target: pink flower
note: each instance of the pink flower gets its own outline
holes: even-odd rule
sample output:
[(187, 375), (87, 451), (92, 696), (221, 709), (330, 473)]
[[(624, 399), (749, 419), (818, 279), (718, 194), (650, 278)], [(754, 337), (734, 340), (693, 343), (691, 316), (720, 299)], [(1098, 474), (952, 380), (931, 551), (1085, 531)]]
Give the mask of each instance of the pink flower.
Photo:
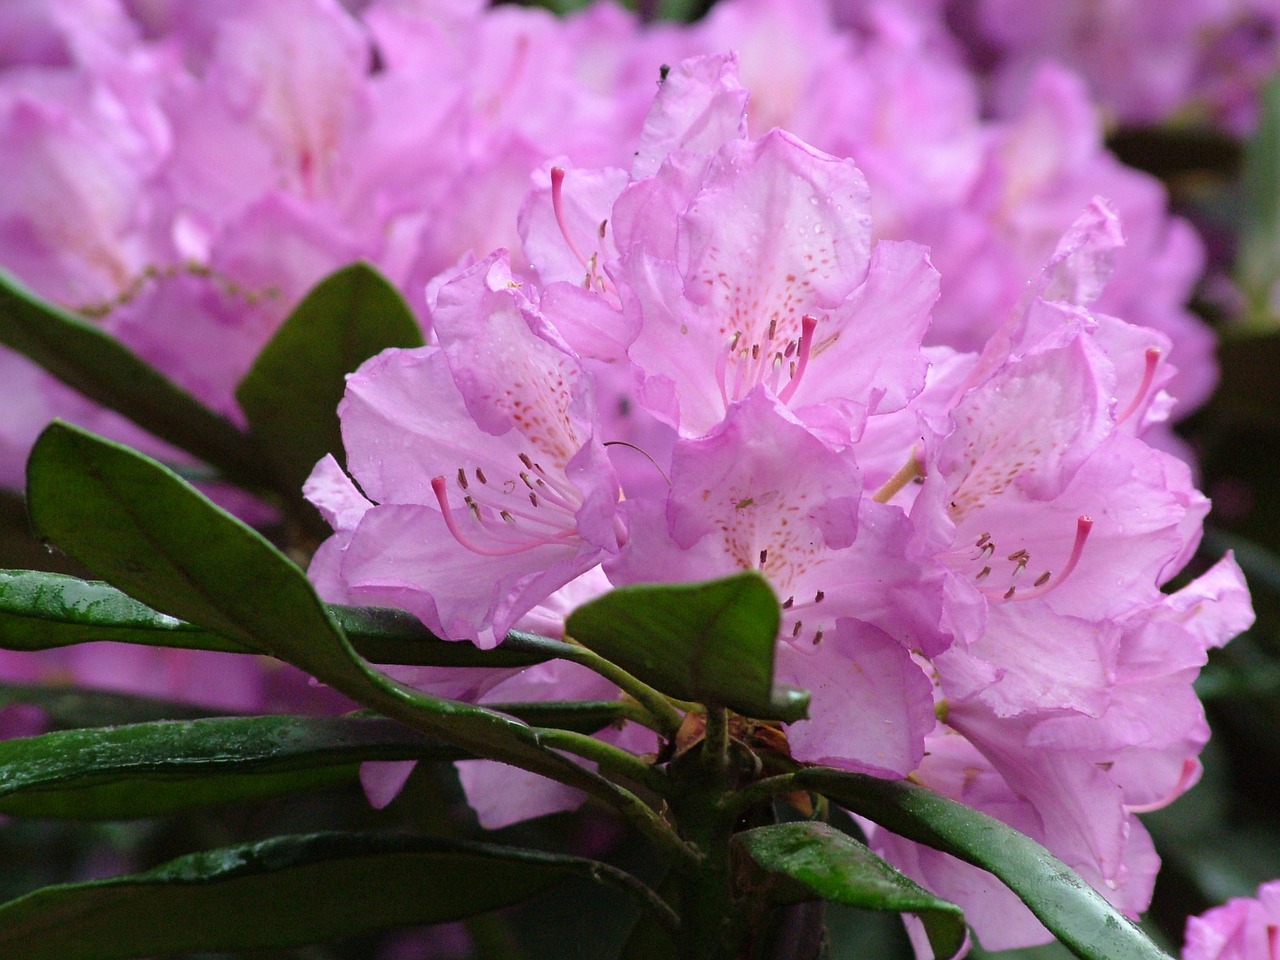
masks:
[(618, 481), (594, 430), (594, 401), (591, 384), (581, 364), (512, 281), (503, 259), (496, 254), (441, 288), (435, 310), (441, 346), (383, 352), (350, 378), (341, 411), (349, 469), (370, 501), (362, 510), (358, 496), (325, 460), (308, 485), (308, 494), (328, 511), (343, 535), (338, 545), (317, 556), (318, 570), (334, 570), (346, 597), (410, 609), (439, 634), (492, 647), (534, 605), (617, 550), (627, 537), (618, 511)]
[(1273, 882), (1261, 885), (1254, 898), (1232, 898), (1225, 904), (1188, 919), (1182, 956), (1184, 960), (1272, 960), (1280, 950), (1280, 883)]

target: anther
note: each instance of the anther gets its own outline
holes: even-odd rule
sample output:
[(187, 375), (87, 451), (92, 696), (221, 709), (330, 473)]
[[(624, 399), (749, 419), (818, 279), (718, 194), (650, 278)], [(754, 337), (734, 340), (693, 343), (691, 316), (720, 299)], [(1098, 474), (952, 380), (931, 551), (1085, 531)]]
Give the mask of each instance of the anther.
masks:
[(532, 505), (536, 508), (539, 504), (537, 494), (531, 491), (528, 495), (530, 501)]
[(816, 632), (812, 643), (816, 646), (820, 644), (823, 638), (823, 631), (820, 627)]
[(818, 590), (815, 595), (814, 603), (818, 603), (822, 602), (825, 598), (825, 594), (823, 590)]
[(794, 596), (789, 596), (781, 605), (782, 609), (790, 609), (794, 604)]
[(802, 621), (797, 620), (794, 625), (792, 633), (792, 638), (798, 637), (802, 630)]
[(1036, 587), (1041, 587), (1049, 581), (1051, 577), (1051, 571), (1045, 571), (1035, 580), (1033, 585)]
[(533, 469), (533, 463), (530, 457), (524, 453), (519, 453), (519, 458), (526, 468)]
[(991, 566), (984, 566), (980, 572), (975, 577), (975, 581), (981, 581), (991, 574), (992, 570)]
[(482, 484), (487, 484), (487, 480), (482, 470), (478, 466), (475, 470), (475, 475), (478, 481)]
[(766, 340), (771, 340), (775, 338), (777, 323), (777, 318), (775, 317), (770, 320)]
[(465, 471), (462, 467), (459, 467), (457, 475), (458, 483), (462, 490), (466, 490), (468, 487), (468, 482)]
[(768, 551), (767, 549), (762, 549), (759, 553), (759, 561), (761, 568), (767, 563)]

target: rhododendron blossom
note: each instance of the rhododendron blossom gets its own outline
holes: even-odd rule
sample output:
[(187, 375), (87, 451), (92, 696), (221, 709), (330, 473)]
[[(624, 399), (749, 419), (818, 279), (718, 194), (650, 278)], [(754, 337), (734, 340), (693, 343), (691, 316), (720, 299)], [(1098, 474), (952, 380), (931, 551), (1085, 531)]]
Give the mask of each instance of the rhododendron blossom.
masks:
[[(1042, 841), (1132, 916), (1148, 903), (1157, 858), (1133, 812), (1167, 803), (1194, 782), (1205, 724), (1189, 684), (1208, 650), (1247, 626), (1251, 616), (1239, 569), (1229, 559), (1175, 594), (1161, 590), (1193, 552), (1207, 505), (1184, 464), (1142, 438), (1169, 413), (1169, 338), (1097, 311), (1124, 240), (1116, 214), (1103, 199), (1088, 203), (980, 353), (922, 347), (939, 284), (925, 248), (907, 241), (874, 241), (870, 194), (858, 167), (778, 130), (749, 139), (728, 56), (680, 63), (666, 75), (632, 171), (547, 167), (520, 216), (533, 275), (510, 273), (503, 253), (433, 281), (436, 344), (377, 356), (351, 378), (341, 412), (352, 484), (330, 458), (316, 468), (307, 490), (338, 531), (318, 552), (311, 574), (328, 598), (403, 605), (448, 639), (492, 645), (570, 583), (692, 582), (747, 569), (763, 573), (782, 605), (776, 676), (812, 690), (811, 717), (785, 726), (793, 759), (919, 781), (1002, 818)], [(1043, 942), (1049, 934), (966, 866), (870, 827), (874, 846), (923, 883), (961, 904), (988, 948)], [(489, 764), (462, 779), (490, 824), (568, 805), (569, 791), (498, 789), (520, 775)], [(520, 675), (473, 688), (486, 701)], [(1160, 642), (1178, 652), (1167, 664), (1152, 657)], [(391, 770), (378, 799), (397, 787)]]

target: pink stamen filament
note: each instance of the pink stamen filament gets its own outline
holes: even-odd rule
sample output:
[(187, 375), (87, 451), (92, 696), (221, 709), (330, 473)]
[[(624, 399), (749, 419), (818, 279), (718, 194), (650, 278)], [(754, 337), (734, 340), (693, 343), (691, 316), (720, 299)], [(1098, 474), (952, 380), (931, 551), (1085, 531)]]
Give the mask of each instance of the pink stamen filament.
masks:
[(797, 365), (787, 384), (778, 395), (778, 399), (784, 403), (788, 403), (796, 391), (807, 367), (811, 351), (814, 333), (817, 326), (817, 319), (811, 315), (805, 315), (802, 319), (802, 332), (797, 353)]
[(551, 189), (553, 208), (557, 223), (569, 249), (590, 275), (592, 268), (591, 264), (578, 247), (572, 237), (569, 230), (563, 204), (563, 184), (566, 171), (558, 166), (551, 169)]
[[(1082, 555), (1085, 544), (1093, 527), (1093, 519), (1082, 514), (1077, 520), (1077, 527), (1075, 539), (1070, 556), (1061, 571), (1047, 579), (1042, 575), (1035, 581), (1036, 585), (1026, 591), (1021, 591), (1012, 586), (979, 588), (982, 593), (989, 597), (1010, 600), (1026, 600), (1039, 598), (1050, 592), (1066, 581), (1077, 565)], [(1026, 567), (1027, 559), (1020, 559), (1011, 579), (1016, 578)]]
[(1270, 960), (1280, 960), (1280, 927), (1274, 924), (1269, 924), (1266, 929), (1268, 944), (1268, 949)]
[(1162, 809), (1167, 806), (1180, 796), (1188, 787), (1200, 769), (1200, 763), (1193, 758), (1185, 758), (1176, 784), (1166, 796), (1156, 801), (1145, 804), (1125, 805), (1125, 810), (1131, 813), (1147, 813)]
[[(437, 476), (430, 482), (445, 522), (449, 531), (460, 545), (482, 556), (501, 557), (514, 555), (539, 545), (560, 543), (572, 538), (576, 534), (567, 531), (553, 536), (531, 536), (527, 542), (520, 544), (513, 543), (504, 547), (488, 547), (478, 544), (457, 525), (447, 497), (447, 480), (442, 476)], [(477, 506), (469, 504), (472, 514), (481, 528), (491, 535), (496, 535), (485, 527)]]
[(1145, 365), (1143, 377), (1135, 395), (1123, 411), (1117, 415), (1116, 424), (1121, 424), (1131, 417), (1140, 407), (1150, 390), (1153, 383), (1161, 355), (1161, 349), (1154, 347), (1149, 347), (1145, 352)]

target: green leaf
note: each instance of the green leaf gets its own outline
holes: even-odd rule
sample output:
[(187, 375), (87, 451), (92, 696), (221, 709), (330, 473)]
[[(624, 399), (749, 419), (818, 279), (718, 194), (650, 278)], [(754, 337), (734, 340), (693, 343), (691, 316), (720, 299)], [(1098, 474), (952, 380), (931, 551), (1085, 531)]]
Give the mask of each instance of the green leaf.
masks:
[(931, 894), (870, 851), (866, 846), (827, 824), (818, 822), (790, 822), (761, 827), (736, 834), (734, 840), (740, 888), (771, 903), (786, 904), (818, 899), (869, 909), (914, 913), (921, 919), (937, 960), (951, 960), (964, 946), (967, 931), (961, 908)]
[(796, 773), (797, 784), (828, 798), (904, 837), (949, 854), (992, 873), (1017, 894), (1046, 927), (1077, 955), (1088, 960), (1169, 960), (1165, 954), (1078, 875), (1038, 843), (995, 819), (915, 784), (820, 768), (807, 768)]
[[(240, 653), (257, 653), (256, 649), (152, 609), (105, 583), (45, 572), (0, 570), (0, 649), (27, 651), (48, 649), (86, 642), (105, 641)], [(325, 605), (331, 617), (343, 628), (360, 654), (372, 662), (409, 665), (464, 667), (521, 667), (550, 660), (569, 648), (561, 642), (529, 634), (513, 633), (503, 645), (492, 650), (481, 650), (470, 643), (447, 641), (435, 636), (411, 614), (393, 609)]]
[(151, 722), (110, 728), (66, 730), (29, 738), (0, 741), (0, 813), (20, 816), (67, 819), (121, 819), (158, 816), (176, 811), (308, 791), (355, 781), (359, 763), (374, 760), (450, 760), (466, 755), (383, 718), (263, 716)]
[(35, 651), (94, 641), (116, 641), (136, 644), (245, 653), (255, 652), (253, 648), (155, 611), (105, 583), (80, 580), (70, 576), (32, 571), (0, 571), (0, 647), (11, 650)]
[[(652, 912), (644, 911), (639, 914), (629, 932), (619, 955), (619, 960), (679, 960), (679, 951), (671, 931), (664, 927)], [(661, 883), (657, 885), (656, 892), (666, 903), (674, 908), (679, 902), (681, 891), (680, 877), (677, 871), (668, 870)]]
[(660, 691), (676, 698), (727, 707), (754, 718), (794, 721), (807, 716), (809, 693), (788, 687), (773, 688), (774, 656), (781, 614), (777, 599), (766, 580), (755, 572), (746, 572), (721, 579), (693, 584), (636, 585), (619, 588), (575, 610), (567, 620), (566, 634)]
[(539, 744), (537, 732), (516, 720), (485, 709), (423, 694), (381, 675), (359, 660), (301, 570), (254, 530), (220, 509), (166, 468), (139, 453), (63, 423), (53, 423), (38, 439), (28, 461), (28, 507), (34, 528), (93, 571), (155, 609), (208, 629), (240, 644), (297, 665), (330, 686), (392, 718), (462, 748), (577, 787), (627, 809), (653, 827), (655, 839), (670, 836), (653, 815), (606, 780)]
[(572, 875), (604, 880), (593, 861), (491, 845), (412, 836), (329, 834), (284, 837), (181, 857), (152, 870), (115, 878), (43, 888), (0, 907), (0, 955), (10, 960), (124, 960), (193, 951), (231, 951), (283, 949), (405, 925), (431, 924), (465, 918), (520, 902)]
[(299, 490), (318, 460), (330, 452), (342, 459), (342, 441), (336, 409), (345, 391), (345, 376), (355, 371), (361, 363), (388, 347), (420, 347), (425, 343), (417, 321), (398, 291), (372, 266), (358, 262), (329, 275), (307, 294), (264, 348), (236, 390), (236, 398), (244, 412), (257, 447), (283, 489)]
[(1243, 223), (1236, 266), (1236, 279), (1250, 302), (1250, 323), (1256, 331), (1275, 328), (1277, 321), (1271, 304), (1275, 285), (1280, 279), (1280, 79), (1275, 79), (1264, 89), (1259, 125), (1245, 152), (1242, 180), (1244, 199), (1241, 209)]
[(62, 382), (96, 402), (117, 411), (157, 437), (191, 453), (222, 470), (229, 479), (253, 486), (266, 479), (251, 454), (248, 438), (231, 423), (209, 409), (98, 327), (43, 300), (5, 271), (0, 271), (0, 343), (28, 357)]
[(63, 684), (53, 685), (36, 685), (0, 683), (0, 708), (18, 704), (32, 705), (42, 709), (54, 728), (76, 728), (109, 726), (158, 720), (191, 719), (221, 715), (228, 712), (189, 703)]

